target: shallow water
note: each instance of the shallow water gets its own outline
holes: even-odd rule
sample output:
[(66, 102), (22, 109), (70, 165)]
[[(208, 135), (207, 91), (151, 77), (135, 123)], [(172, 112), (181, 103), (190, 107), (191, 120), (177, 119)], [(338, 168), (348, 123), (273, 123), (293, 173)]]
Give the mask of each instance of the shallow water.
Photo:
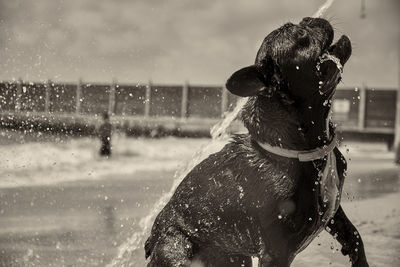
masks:
[[(115, 152), (112, 160), (99, 160), (96, 156), (98, 141), (88, 138), (69, 140), (63, 143), (50, 141), (42, 142), (29, 142), (22, 144), (10, 142), (0, 147), (7, 150), (10, 162), (8, 173), (14, 179), (21, 179), (21, 185), (0, 189), (0, 259), (7, 263), (3, 266), (63, 266), (105, 266), (117, 255), (119, 246), (125, 242), (131, 235), (141, 229), (139, 225), (140, 220), (147, 215), (158, 199), (171, 188), (175, 169), (198, 148), (209, 142), (209, 139), (185, 139), (171, 138), (154, 140), (148, 139), (132, 139), (121, 137), (114, 137)], [(349, 171), (344, 190), (343, 203), (358, 203), (358, 199), (374, 199), (378, 202), (384, 197), (399, 190), (399, 170), (392, 162), (393, 154), (374, 148), (366, 154), (362, 145), (357, 148), (349, 147), (350, 153), (344, 153), (349, 160)], [(131, 253), (136, 266), (144, 266), (143, 247), (139, 248)], [(62, 180), (49, 182), (45, 181), (63, 169), (67, 170)], [(34, 179), (28, 180), (21, 176), (20, 167), (24, 173), (37, 178), (43, 175), (41, 182)], [(24, 153), (24, 162), (20, 161), (18, 155), (12, 156), (12, 151)], [(80, 157), (73, 157), (66, 154), (80, 150)], [(52, 160), (57, 162), (56, 167), (51, 164)], [(150, 164), (152, 169), (144, 167)]]
[[(153, 204), (171, 185), (173, 172), (157, 171), (159, 172), (137, 172), (133, 180), (130, 176), (113, 177), (108, 180), (70, 182), (58, 185), (10, 188), (0, 190), (1, 215), (0, 222), (0, 258), (11, 255), (15, 259), (23, 260), (22, 266), (30, 266), (35, 263), (40, 266), (60, 266), (61, 264), (77, 266), (103, 266), (110, 261), (117, 254), (117, 248), (131, 233), (139, 230), (138, 223), (140, 219), (146, 215)], [(24, 260), (25, 254), (32, 250), (32, 258)]]

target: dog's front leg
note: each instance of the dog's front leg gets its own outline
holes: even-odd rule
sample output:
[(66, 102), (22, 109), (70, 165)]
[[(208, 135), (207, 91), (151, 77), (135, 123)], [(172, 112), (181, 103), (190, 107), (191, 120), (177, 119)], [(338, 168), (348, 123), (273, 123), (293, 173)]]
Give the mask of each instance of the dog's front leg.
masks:
[(264, 253), (261, 255), (259, 257), (258, 267), (289, 267), (293, 259), (293, 257), (288, 255), (285, 255), (287, 254), (282, 252), (286, 250), (284, 249), (283, 249), (279, 251), (282, 255), (277, 255), (273, 256), (273, 255), (268, 253)]
[(353, 267), (367, 267), (369, 266), (366, 258), (363, 243), (360, 235), (356, 228), (347, 217), (344, 212), (341, 206), (340, 206), (333, 218), (330, 221), (327, 226), (327, 231), (337, 239), (342, 246), (342, 251), (343, 255), (349, 255)]

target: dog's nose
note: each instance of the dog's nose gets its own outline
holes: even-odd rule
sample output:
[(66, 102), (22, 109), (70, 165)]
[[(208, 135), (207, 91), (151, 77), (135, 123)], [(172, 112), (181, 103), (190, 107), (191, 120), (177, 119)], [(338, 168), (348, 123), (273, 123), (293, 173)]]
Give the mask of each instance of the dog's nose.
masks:
[(317, 27), (325, 30), (328, 32), (332, 32), (333, 34), (333, 29), (330, 23), (326, 20), (322, 18), (317, 18), (305, 17), (299, 24), (302, 26), (307, 26), (313, 28)]
[(333, 35), (333, 29), (330, 23), (326, 20), (322, 18), (317, 18), (305, 17), (307, 18), (303, 18), (303, 19), (300, 23), (301, 26), (307, 26), (313, 28), (317, 27), (325, 30), (328, 32), (332, 32)]
[(301, 22), (299, 24), (302, 26), (308, 25), (314, 18), (310, 17), (307, 17), (303, 18)]
[(304, 26), (315, 27), (315, 26), (320, 27), (331, 27), (330, 23), (326, 20), (322, 18), (318, 18), (306, 17), (300, 22), (300, 25)]
[(311, 28), (315, 30), (320, 30), (326, 35), (327, 39), (325, 43), (326, 46), (328, 46), (332, 43), (334, 36), (334, 32), (333, 28), (330, 23), (326, 20), (321, 18), (316, 18), (306, 17), (298, 24), (301, 26), (306, 26)]

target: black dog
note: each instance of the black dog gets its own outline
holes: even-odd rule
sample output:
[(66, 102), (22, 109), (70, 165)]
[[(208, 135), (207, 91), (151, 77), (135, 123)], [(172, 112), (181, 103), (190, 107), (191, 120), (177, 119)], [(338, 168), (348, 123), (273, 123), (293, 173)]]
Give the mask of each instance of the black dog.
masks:
[(254, 65), (242, 69), (233, 74), (227, 82), (226, 88), (238, 96), (251, 96), (241, 112), (242, 119), (250, 134), (237, 136), (219, 152), (211, 155), (192, 170), (181, 183), (171, 199), (157, 217), (145, 246), (146, 257), (152, 257), (148, 266), (188, 266), (195, 262), (201, 262), (202, 266), (251, 266), (251, 256), (258, 256), (260, 266), (289, 266), (296, 255), (306, 247), (321, 230), (326, 229), (343, 245), (342, 253), (349, 256), (353, 266), (368, 266), (361, 238), (356, 229), (348, 219), (339, 204), (346, 166), (345, 159), (336, 147), (332, 124), (328, 120), (331, 98), (340, 79), (341, 68), (351, 55), (351, 42), (345, 35), (332, 45), (334, 32), (328, 21), (318, 18), (305, 18), (298, 24), (287, 23), (267, 36), (258, 52)]

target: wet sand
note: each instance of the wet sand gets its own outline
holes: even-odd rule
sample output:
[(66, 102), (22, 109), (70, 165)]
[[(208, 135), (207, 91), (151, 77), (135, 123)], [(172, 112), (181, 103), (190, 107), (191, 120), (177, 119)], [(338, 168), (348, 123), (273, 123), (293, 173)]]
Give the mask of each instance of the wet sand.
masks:
[[(377, 198), (373, 198), (350, 202), (348, 201), (342, 203), (343, 208), (349, 218), (357, 228), (363, 239), (367, 258), (371, 267), (395, 267), (400, 266), (400, 210), (399, 206), (400, 200), (400, 193), (394, 193)], [(301, 253), (300, 253), (293, 263), (293, 266), (298, 267), (321, 266), (332, 266), (336, 267), (351, 266), (348, 257), (343, 256), (340, 251), (341, 247), (327, 232), (323, 232)]]

